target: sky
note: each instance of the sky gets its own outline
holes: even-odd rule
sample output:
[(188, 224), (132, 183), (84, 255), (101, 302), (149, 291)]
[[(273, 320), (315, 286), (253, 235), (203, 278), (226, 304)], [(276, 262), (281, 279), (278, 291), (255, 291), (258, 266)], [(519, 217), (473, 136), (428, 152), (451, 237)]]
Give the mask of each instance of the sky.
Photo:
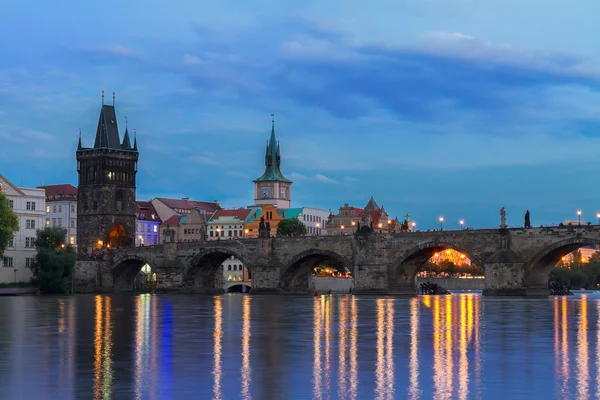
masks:
[(595, 222), (600, 208), (600, 188), (596, 180), (600, 172), (600, 50), (597, 44), (599, 1), (525, 0), (404, 0), (254, 1), (224, 0), (217, 2), (141, 0), (89, 2), (63, 0), (56, 2), (11, 2), (0, 12), (0, 173), (20, 187), (77, 182), (75, 152), (80, 128), (84, 146), (93, 146), (103, 89), (109, 104), (114, 91), (120, 128), (136, 129), (140, 155), (137, 198), (182, 197), (208, 201), (217, 199), (226, 208), (252, 204), (253, 183), (263, 173), (265, 144), (270, 135), (271, 113), (275, 114), (276, 135), (281, 145), (283, 174), (292, 180), (292, 205), (336, 210), (346, 203), (363, 208), (371, 196), (392, 215), (401, 218), (408, 213), (421, 229), (439, 228), (439, 216), (445, 217), (444, 229), (458, 228), (460, 218), (473, 228), (496, 227), (500, 224), (499, 208), (505, 207), (509, 226), (520, 226), (528, 208), (533, 226), (576, 220), (580, 208), (585, 221)]

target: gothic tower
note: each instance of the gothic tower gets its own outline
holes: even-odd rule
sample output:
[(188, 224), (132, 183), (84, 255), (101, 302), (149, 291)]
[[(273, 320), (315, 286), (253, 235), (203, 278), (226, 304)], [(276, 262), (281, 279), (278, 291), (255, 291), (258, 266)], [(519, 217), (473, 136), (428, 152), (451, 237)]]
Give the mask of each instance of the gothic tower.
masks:
[(265, 170), (262, 176), (254, 181), (254, 205), (264, 205), (269, 204), (284, 209), (291, 208), (291, 186), (293, 182), (287, 179), (282, 173), (280, 169), (281, 158), (279, 144), (276, 139), (274, 127), (274, 118), (272, 124), (271, 136), (266, 148), (265, 163)]
[(132, 146), (127, 126), (121, 143), (118, 127), (113, 95), (113, 105), (105, 105), (103, 92), (101, 110), (93, 148), (83, 148), (80, 135), (76, 156), (79, 179), (77, 206), (77, 240), (78, 248), (87, 252), (93, 249), (133, 246), (135, 242), (136, 214), (135, 192), (136, 188), (136, 177), (138, 161), (137, 140), (136, 136)]

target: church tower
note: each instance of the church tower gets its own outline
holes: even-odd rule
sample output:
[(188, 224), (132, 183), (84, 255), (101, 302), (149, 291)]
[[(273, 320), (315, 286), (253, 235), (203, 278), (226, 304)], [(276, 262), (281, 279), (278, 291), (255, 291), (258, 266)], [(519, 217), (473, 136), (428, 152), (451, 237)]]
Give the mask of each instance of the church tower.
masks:
[(270, 204), (282, 209), (291, 208), (291, 186), (293, 182), (287, 179), (282, 173), (280, 169), (281, 157), (279, 144), (276, 139), (273, 118), (272, 123), (271, 137), (266, 146), (265, 165), (265, 170), (261, 177), (253, 181), (254, 183), (254, 205), (265, 205)]
[(135, 242), (136, 214), (135, 192), (138, 161), (137, 139), (135, 136), (132, 146), (127, 126), (121, 142), (114, 103), (116, 98), (113, 92), (113, 105), (104, 105), (104, 90), (102, 96), (102, 105), (93, 148), (83, 148), (80, 134), (76, 158), (79, 179), (77, 205), (77, 247), (87, 252), (93, 249), (133, 246)]

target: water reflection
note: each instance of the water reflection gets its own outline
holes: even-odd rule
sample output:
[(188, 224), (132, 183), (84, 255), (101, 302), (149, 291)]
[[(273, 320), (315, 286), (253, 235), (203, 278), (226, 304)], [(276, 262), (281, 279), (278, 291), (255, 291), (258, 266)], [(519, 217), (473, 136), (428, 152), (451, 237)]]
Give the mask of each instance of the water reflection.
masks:
[(600, 396), (600, 296), (592, 294), (538, 300), (488, 299), (472, 294), (443, 296), (421, 296), (409, 299), (396, 299), (338, 295), (313, 298), (227, 295), (214, 297), (194, 297), (159, 295), (0, 298), (0, 382), (3, 386), (2, 398), (128, 398), (141, 399), (242, 398), (389, 399), (398, 398), (419, 399), (440, 398), (451, 399), (592, 398)]
[(222, 315), (223, 311), (223, 300), (221, 296), (216, 296), (214, 299), (214, 332), (213, 336), (214, 340), (214, 349), (213, 372), (212, 372), (214, 380), (213, 387), (213, 399), (222, 399), (223, 397), (221, 386), (222, 372), (222, 362), (221, 358), (223, 329), (222, 331), (223, 319)]
[(251, 315), (250, 310), (251, 300), (251, 296), (244, 296), (242, 308), (243, 317), (242, 330), (242, 355), (241, 378), (241, 390), (240, 397), (243, 399), (251, 399), (250, 387), (251, 379), (250, 349), (251, 325)]
[(95, 298), (95, 322), (94, 345), (95, 350), (94, 359), (94, 377), (93, 390), (95, 399), (111, 398), (113, 377), (112, 354), (112, 331), (111, 308), (111, 297), (97, 295)]

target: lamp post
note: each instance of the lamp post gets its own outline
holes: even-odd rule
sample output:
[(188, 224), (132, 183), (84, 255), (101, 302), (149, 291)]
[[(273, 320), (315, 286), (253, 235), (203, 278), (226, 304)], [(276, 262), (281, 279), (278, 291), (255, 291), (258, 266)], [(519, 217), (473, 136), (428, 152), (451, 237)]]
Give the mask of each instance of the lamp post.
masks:
[(315, 235), (319, 235), (320, 222), (319, 224), (317, 221), (316, 226), (316, 230)]
[(600, 225), (600, 213), (597, 213), (598, 224)]
[(464, 227), (464, 220), (460, 220), (459, 223), (460, 223), (461, 231)]
[(345, 226), (343, 225), (341, 225), (341, 235), (345, 234), (343, 233)]
[(414, 233), (415, 230), (416, 222), (412, 222), (411, 226), (412, 224), (412, 230)]
[(440, 225), (440, 230), (443, 230), (443, 225), (444, 217), (439, 217)]
[(245, 235), (243, 236), (247, 237), (249, 230), (247, 229), (245, 229), (244, 232)]
[(581, 214), (582, 214), (581, 210), (577, 210), (578, 218), (578, 224), (580, 227), (581, 223)]
[(382, 230), (382, 223), (380, 223), (379, 222), (378, 227), (380, 231), (381, 234)]
[(216, 230), (217, 240), (220, 240), (220, 230), (218, 227)]

